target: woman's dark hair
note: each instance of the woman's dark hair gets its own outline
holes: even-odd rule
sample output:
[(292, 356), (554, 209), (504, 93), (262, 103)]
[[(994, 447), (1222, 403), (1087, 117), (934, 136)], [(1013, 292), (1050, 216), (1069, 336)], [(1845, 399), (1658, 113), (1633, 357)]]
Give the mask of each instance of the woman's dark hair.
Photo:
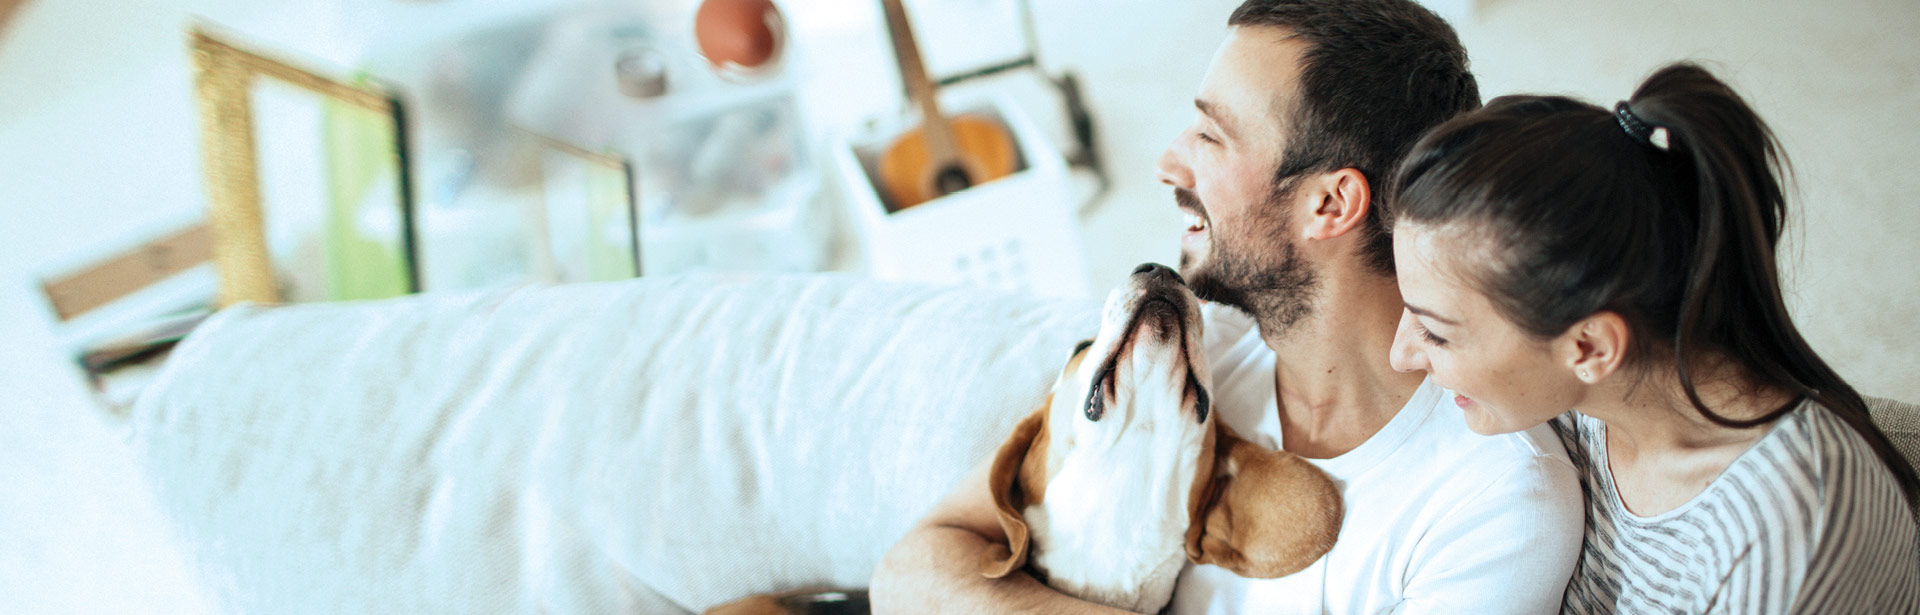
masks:
[(1506, 96), (1440, 126), (1419, 141), (1398, 168), (1394, 181), (1398, 219), (1430, 228), (1457, 229), (1478, 247), (1476, 266), (1467, 276), (1505, 318), (1541, 340), (1556, 337), (1581, 320), (1602, 310), (1619, 314), (1631, 328), (1626, 360), (1639, 365), (1670, 361), (1694, 409), (1713, 423), (1741, 429), (1770, 423), (1793, 408), (1793, 404), (1752, 419), (1731, 419), (1707, 407), (1698, 395), (1691, 370), (1702, 360), (1728, 360), (1763, 384), (1784, 388), (1821, 404), (1857, 431), (1889, 468), (1911, 502), (1920, 490), (1920, 479), (1872, 421), (1863, 398), (1813, 351), (1790, 320), (1780, 287), (1775, 254), (1787, 210), (1782, 179), (1789, 165), (1773, 134), (1738, 94), (1700, 66), (1681, 62), (1655, 71), (1617, 112), (1556, 96)]

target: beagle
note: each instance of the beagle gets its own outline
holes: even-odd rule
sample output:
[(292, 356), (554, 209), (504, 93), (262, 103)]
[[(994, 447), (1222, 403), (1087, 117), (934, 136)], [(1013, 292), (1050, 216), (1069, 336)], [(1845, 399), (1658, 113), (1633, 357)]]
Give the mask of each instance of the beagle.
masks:
[(1169, 602), (1178, 575), (1186, 561), (1218, 565), (1245, 577), (1274, 578), (1304, 569), (1331, 548), (1342, 520), (1342, 499), (1330, 479), (1305, 459), (1245, 442), (1212, 414), (1208, 386), (1212, 379), (1204, 350), (1198, 300), (1170, 268), (1148, 263), (1108, 297), (1099, 336), (1078, 348), (1058, 379), (1048, 404), (1022, 421), (996, 454), (988, 481), (1009, 545), (980, 566), (984, 576), (999, 578), (1027, 566), (1052, 588), (1079, 598), (1137, 612), (1157, 612)]
[[(1021, 421), (997, 451), (990, 468), (989, 489), (1009, 544), (996, 547), (978, 567), (982, 575), (996, 579), (1026, 568), (1054, 589), (1078, 598), (1136, 612), (1157, 613), (1170, 601), (1178, 575), (1186, 562), (1218, 565), (1245, 577), (1274, 578), (1304, 569), (1331, 548), (1342, 520), (1342, 499), (1330, 478), (1304, 459), (1244, 441), (1211, 413), (1209, 386), (1211, 375), (1204, 350), (1198, 300), (1171, 268), (1151, 263), (1137, 268), (1126, 285), (1108, 295), (1098, 336), (1080, 344), (1057, 379), (1047, 403)], [(865, 612), (865, 593), (809, 590), (753, 597), (709, 609), (708, 614), (837, 613)]]

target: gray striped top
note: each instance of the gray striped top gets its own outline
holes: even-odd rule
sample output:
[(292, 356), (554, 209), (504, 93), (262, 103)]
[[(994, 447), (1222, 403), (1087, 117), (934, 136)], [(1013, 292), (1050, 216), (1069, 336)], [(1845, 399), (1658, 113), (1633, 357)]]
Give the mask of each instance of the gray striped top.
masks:
[(1573, 411), (1552, 421), (1581, 474), (1588, 505), (1584, 548), (1564, 600), (1563, 614), (1657, 613), (1796, 614), (1920, 614), (1920, 531), (1893, 477), (1860, 436), (1832, 413), (1808, 401), (1779, 419), (1768, 434), (1739, 457), (1699, 495), (1674, 510), (1645, 518), (1626, 510), (1611, 479), (1605, 444), (1605, 423)]

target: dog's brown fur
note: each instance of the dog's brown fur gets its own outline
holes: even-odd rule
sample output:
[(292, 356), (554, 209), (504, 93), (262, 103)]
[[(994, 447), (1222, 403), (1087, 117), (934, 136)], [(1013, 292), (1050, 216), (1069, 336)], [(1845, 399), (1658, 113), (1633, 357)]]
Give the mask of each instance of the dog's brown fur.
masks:
[[(1278, 578), (1305, 568), (1329, 550), (1337, 537), (1343, 515), (1342, 498), (1329, 477), (1309, 462), (1288, 452), (1269, 450), (1244, 440), (1216, 418), (1214, 428), (1203, 440), (1200, 465), (1189, 496), (1189, 520), (1204, 520), (1190, 523), (1186, 538), (1188, 558), (1195, 563), (1216, 565), (1248, 578)], [(1031, 541), (1030, 530), (1019, 512), (1045, 498), (1049, 402), (1019, 423), (996, 455), (989, 483), (1009, 545), (1004, 553), (997, 552), (980, 567), (982, 575), (997, 579), (1025, 566)]]

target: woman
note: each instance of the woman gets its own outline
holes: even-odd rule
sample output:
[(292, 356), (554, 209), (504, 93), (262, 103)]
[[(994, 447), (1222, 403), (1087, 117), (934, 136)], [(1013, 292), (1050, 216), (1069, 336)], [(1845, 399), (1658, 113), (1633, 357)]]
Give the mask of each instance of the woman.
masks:
[(1786, 212), (1781, 177), (1786, 163), (1771, 132), (1737, 94), (1698, 65), (1677, 64), (1658, 71), (1613, 111), (1561, 97), (1504, 97), (1435, 129), (1414, 148), (1396, 175), (1395, 259), (1407, 308), (1393, 349), (1395, 368), (1425, 370), (1452, 391), (1474, 430), (1493, 435), (1552, 422), (1582, 473), (1589, 506), (1585, 546), (1563, 606), (1566, 613), (1920, 613), (1920, 551), (1912, 509), (1917, 487), (1915, 472), (1871, 422), (1863, 399), (1810, 349), (1787, 315), (1774, 256)]

